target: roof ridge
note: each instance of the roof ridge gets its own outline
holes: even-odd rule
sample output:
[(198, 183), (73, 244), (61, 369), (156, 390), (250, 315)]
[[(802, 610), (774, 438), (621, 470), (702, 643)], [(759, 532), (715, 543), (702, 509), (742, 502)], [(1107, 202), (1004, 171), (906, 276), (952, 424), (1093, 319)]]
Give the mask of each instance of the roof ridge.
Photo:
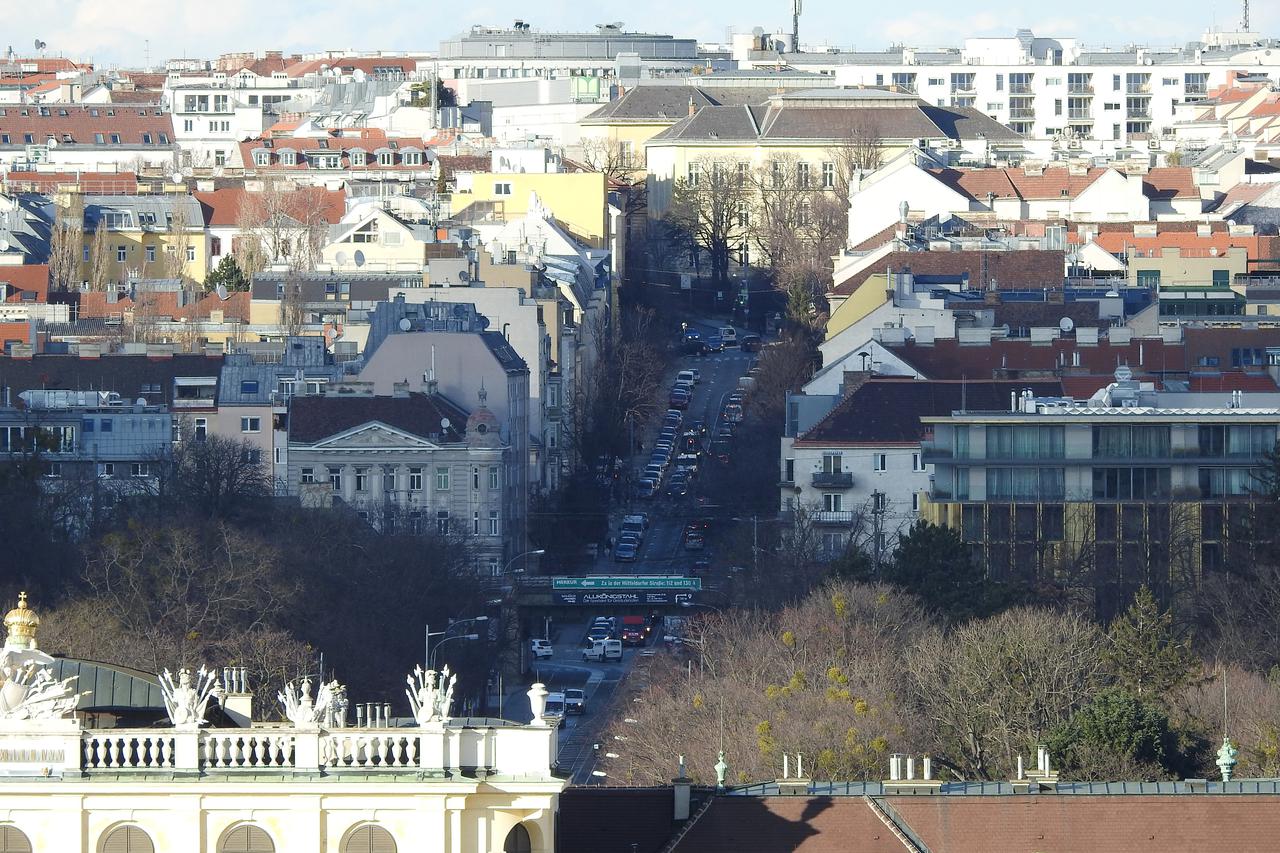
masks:
[(889, 804), (863, 793), (863, 800), (877, 817), (901, 843), (904, 849), (913, 853), (930, 853), (929, 849), (922, 840), (916, 838), (904, 821), (900, 824), (896, 812), (891, 814)]

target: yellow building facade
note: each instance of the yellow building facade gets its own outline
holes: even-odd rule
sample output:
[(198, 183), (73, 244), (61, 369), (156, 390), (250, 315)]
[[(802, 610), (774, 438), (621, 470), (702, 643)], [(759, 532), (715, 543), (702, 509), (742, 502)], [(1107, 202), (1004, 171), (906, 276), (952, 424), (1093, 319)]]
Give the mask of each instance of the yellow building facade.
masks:
[(475, 172), (459, 174), (457, 187), (450, 200), (450, 211), (453, 218), (468, 219), (468, 208), (481, 205), (492, 211), (492, 218), (501, 221), (510, 221), (525, 216), (533, 195), (554, 215), (556, 221), (581, 242), (592, 248), (607, 248), (609, 243), (607, 182), (605, 174), (596, 172), (536, 173), (509, 173)]

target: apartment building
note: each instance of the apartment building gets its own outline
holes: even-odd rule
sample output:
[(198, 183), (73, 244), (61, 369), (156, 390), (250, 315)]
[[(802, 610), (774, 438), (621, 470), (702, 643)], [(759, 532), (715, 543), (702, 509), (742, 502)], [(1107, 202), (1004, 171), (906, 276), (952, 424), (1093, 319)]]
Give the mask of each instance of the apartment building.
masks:
[[(83, 210), (84, 232), (81, 263), (83, 280), (90, 280), (96, 266), (105, 259), (108, 281), (119, 283), (148, 278), (187, 279), (202, 282), (209, 268), (209, 240), (205, 227), (204, 213), (200, 203), (179, 185), (182, 192), (160, 195), (72, 195), (68, 206), (72, 213)], [(106, 259), (94, 258), (94, 241), (100, 230), (105, 230)]]
[(469, 413), (439, 393), (421, 394), (399, 389), (391, 397), (360, 394), (298, 397), (293, 400), (289, 420), (287, 488), (306, 505), (346, 504), (376, 527), (468, 536), (478, 572), (498, 576), (504, 564), (524, 548), (526, 495), (522, 491), (521, 462), (501, 433), (510, 430), (485, 405), (482, 391), (477, 406)]
[(1092, 572), (1098, 577), (1103, 606), (1120, 601), (1143, 583), (1175, 589), (1194, 584), (1202, 572), (1222, 568), (1235, 547), (1243, 547), (1243, 527), (1258, 485), (1255, 473), (1275, 447), (1280, 416), (1280, 394), (1238, 392), (1160, 392), (1124, 367), (1117, 369), (1114, 382), (1087, 399), (1041, 397), (1033, 390), (1011, 393), (1002, 410), (967, 409), (921, 419), (934, 434), (924, 443), (924, 461), (935, 468), (925, 516), (934, 522), (953, 526), (986, 564), (993, 578), (1028, 580)]
[(599, 24), (594, 32), (552, 32), (537, 30), (525, 21), (516, 20), (511, 27), (474, 26), (469, 30), (440, 42), (438, 57), (439, 74), (444, 80), (469, 78), (584, 77), (613, 78), (619, 76), (619, 66), (630, 67), (634, 75), (657, 76), (686, 74), (703, 65), (695, 39), (625, 31), (621, 23)]
[(176, 151), (172, 118), (166, 110), (153, 104), (108, 103), (104, 104), (50, 103), (37, 105), (32, 104), (0, 105), (0, 164), (10, 167), (29, 168), (39, 164), (51, 164), (68, 170), (113, 171), (120, 166), (141, 161), (149, 166), (172, 169)]
[[(1117, 50), (1093, 50), (1072, 38), (1044, 38), (1024, 29), (1010, 37), (966, 38), (962, 47), (931, 50), (904, 47), (882, 52), (828, 52), (783, 55), (790, 68), (832, 74), (841, 85), (889, 87), (919, 95), (928, 104), (976, 109), (1029, 138), (1051, 138), (1066, 135), (1090, 150), (1108, 150), (1140, 138), (1171, 134), (1179, 105), (1205, 99), (1212, 88), (1229, 82), (1238, 70), (1246, 68), (1252, 73), (1274, 73), (1280, 61), (1272, 43), (1253, 34), (1207, 34), (1200, 42), (1173, 49), (1134, 47)], [(750, 68), (776, 64), (780, 57), (773, 51), (746, 51), (739, 60)], [(1090, 144), (1088, 140), (1105, 141), (1105, 145)]]
[(175, 81), (165, 89), (173, 118), (174, 136), (181, 153), (180, 165), (195, 167), (234, 167), (239, 140), (258, 137), (273, 121), (268, 119), (267, 104), (293, 97), (296, 93), (291, 88), (274, 95), (246, 86), (247, 79), (235, 77), (206, 83), (190, 83)]

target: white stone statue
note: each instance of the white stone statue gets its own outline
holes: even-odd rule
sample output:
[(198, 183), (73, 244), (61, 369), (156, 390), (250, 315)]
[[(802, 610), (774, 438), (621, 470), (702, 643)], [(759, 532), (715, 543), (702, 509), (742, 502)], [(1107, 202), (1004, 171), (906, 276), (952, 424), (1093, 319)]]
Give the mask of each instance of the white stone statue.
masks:
[(222, 696), (222, 688), (216, 675), (202, 666), (196, 674), (196, 679), (193, 685), (191, 671), (185, 667), (179, 670), (176, 685), (169, 670), (165, 669), (160, 676), (159, 680), (167, 712), (174, 727), (191, 728), (205, 724), (205, 712), (210, 698)]
[(415, 668), (414, 673), (406, 678), (408, 686), (406, 691), (415, 720), (419, 725), (447, 721), (450, 717), (450, 712), (456, 679), (447, 666), (439, 674), (434, 670), (423, 671), (420, 666)]
[(52, 670), (48, 665), (53, 659), (38, 649), (35, 636), (40, 623), (38, 615), (27, 607), (27, 596), (24, 591), (19, 597), (18, 606), (9, 612), (4, 619), (7, 633), (0, 655), (0, 720), (9, 719), (33, 720), (62, 719), (75, 710), (83, 693), (77, 693), (72, 686), (78, 677), (74, 676), (59, 681), (54, 679)]
[(321, 724), (332, 725), (335, 715), (335, 705), (339, 696), (343, 697), (345, 703), (345, 688), (335, 680), (320, 684), (313, 702), (311, 694), (313, 681), (305, 676), (298, 685), (290, 681), (277, 696), (284, 707), (285, 717), (297, 727), (307, 727)]

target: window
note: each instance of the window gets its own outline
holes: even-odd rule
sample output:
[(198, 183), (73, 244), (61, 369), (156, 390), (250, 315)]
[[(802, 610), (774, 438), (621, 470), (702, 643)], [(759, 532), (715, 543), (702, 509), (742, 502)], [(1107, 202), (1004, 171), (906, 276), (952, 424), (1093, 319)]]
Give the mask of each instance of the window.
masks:
[(446, 491), (450, 490), (450, 469), (447, 467), (438, 467), (436, 470), (436, 491)]
[(297, 161), (297, 155), (295, 151), (288, 149), (280, 150), (279, 157), (281, 165), (290, 166), (296, 165)]
[(127, 261), (127, 245), (117, 245), (116, 250), (116, 254), (117, 262), (122, 263)]
[(256, 166), (266, 166), (270, 165), (270, 152), (265, 150), (257, 150), (253, 152), (253, 161)]
[(327, 469), (328, 477), (331, 489), (335, 492), (341, 491), (342, 487), (342, 472), (340, 467), (328, 466)]
[(797, 164), (797, 186), (803, 189), (807, 189), (810, 184), (810, 164), (806, 162), (801, 162)]
[(912, 470), (915, 472), (922, 472), (925, 470), (925, 466), (922, 460), (922, 455), (918, 452), (912, 454)]
[(241, 380), (240, 390), (241, 394), (248, 395), (255, 395), (259, 393), (259, 382), (256, 380)]
[(300, 482), (304, 484), (311, 484), (315, 482), (314, 471), (313, 467), (302, 467), (300, 473)]
[(511, 182), (495, 182), (494, 187), (494, 196), (511, 196), (513, 191)]
[(196, 250), (194, 245), (188, 245), (186, 248), (186, 260), (189, 262), (194, 262), (196, 259)]
[(1212, 286), (1216, 288), (1226, 288), (1230, 287), (1231, 274), (1229, 269), (1214, 269), (1212, 272)]
[(842, 473), (842, 455), (838, 453), (824, 453), (822, 460), (822, 473), (827, 474), (837, 474)]
[(823, 511), (830, 512), (838, 512), (842, 510), (842, 495), (835, 493), (823, 493)]
[(380, 166), (390, 166), (394, 164), (394, 153), (390, 151), (382, 151), (378, 153), (378, 161)]
[(885, 471), (887, 468), (887, 456), (883, 453), (874, 453), (872, 455), (874, 471)]
[(693, 188), (698, 186), (701, 168), (701, 164), (697, 162), (688, 163), (687, 172), (687, 183), (689, 187)]
[(474, 466), (472, 473), (472, 490), (478, 491), (480, 487), (480, 470), (478, 466)]
[[(61, 478), (62, 474), (61, 462), (50, 462), (46, 464), (44, 476), (51, 479)], [(0, 853), (3, 853), (7, 849), (0, 843)], [(4, 839), (0, 834), (0, 842)]]
[(872, 493), (872, 512), (884, 512), (887, 506), (886, 497), (886, 493), (877, 491)]
[(488, 477), (489, 489), (494, 490), (499, 489), (501, 480), (500, 473), (500, 468), (497, 466), (490, 466), (488, 470)]
[(827, 190), (835, 187), (835, 163), (827, 161), (822, 163), (822, 187)]
[(269, 835), (259, 827), (245, 824), (231, 828), (223, 836), (218, 847), (218, 853), (274, 853), (275, 847)]
[(115, 463), (103, 463), (100, 467), (100, 477), (115, 477)]
[(1170, 452), (1170, 428), (1165, 426), (1098, 425), (1093, 427), (1093, 454), (1095, 458), (1158, 458), (1167, 457)]
[(208, 431), (207, 418), (200, 417), (194, 419), (194, 440), (198, 442), (203, 442), (206, 440)]
[(256, 465), (261, 464), (262, 452), (260, 449), (244, 447), (241, 452), (240, 459), (243, 464)]
[(1141, 269), (1137, 271), (1137, 282), (1139, 286), (1152, 287), (1159, 287), (1161, 277), (1160, 270), (1143, 270)]
[(1093, 486), (1094, 498), (1100, 500), (1144, 500), (1164, 498), (1168, 496), (1170, 491), (1170, 468), (1140, 467), (1101, 467), (1093, 469)]
[(501, 532), (499, 511), (495, 510), (489, 511), (488, 528), (489, 535), (494, 536), (498, 536)]
[(150, 476), (150, 467), (149, 463), (134, 462), (136, 463), (131, 463), (130, 470), (130, 476), (137, 478), (144, 478)]
[(149, 836), (140, 828), (136, 826), (119, 826), (109, 832), (103, 839), (100, 847), (101, 853), (155, 853), (155, 848)]
[(437, 532), (441, 535), (447, 535), (449, 531), (450, 515), (447, 510), (439, 510), (436, 514), (436, 520)]
[(111, 419), (103, 418), (101, 421), (101, 425), (100, 432), (104, 433), (108, 433), (112, 432), (114, 423)]
[(783, 481), (787, 483), (794, 483), (795, 458), (789, 458), (784, 460), (784, 474)]
[(147, 263), (154, 263), (156, 259), (156, 247), (153, 245), (147, 245), (145, 248), (145, 255)]
[(121, 136), (115, 133), (111, 133), (110, 138), (111, 144), (116, 145), (121, 144)]
[(1199, 468), (1199, 484), (1201, 497), (1240, 497), (1252, 494), (1260, 487), (1256, 474), (1250, 468)]
[(94, 133), (94, 139), (95, 143), (99, 145), (105, 145), (105, 134), (101, 133)]
[(82, 433), (90, 433), (94, 432), (95, 422), (93, 418), (84, 418), (82, 421)]
[(1064, 476), (1064, 469), (1060, 468), (990, 468), (986, 470), (988, 499), (1012, 500), (1045, 500), (1062, 499), (1065, 493)]
[(150, 133), (143, 133), (142, 138), (143, 144), (148, 145), (152, 144), (152, 137)]
[(241, 417), (241, 429), (242, 433), (257, 433), (261, 431), (261, 417)]
[(920, 508), (919, 505), (919, 498), (920, 496), (918, 492), (912, 492), (912, 513), (918, 513)]
[(341, 853), (397, 853), (397, 849), (394, 839), (386, 829), (375, 825), (365, 825), (359, 827), (352, 832), (341, 846)]
[(409, 490), (413, 492), (423, 491), (423, 468), (419, 467), (411, 467), (409, 470)]
[(357, 467), (354, 472), (355, 480), (355, 491), (362, 493), (368, 491), (369, 471), (368, 467)]
[(1060, 426), (997, 426), (993, 425), (986, 428), (986, 457), (996, 459), (1019, 459), (1062, 458), (1064, 454), (1064, 428)]

